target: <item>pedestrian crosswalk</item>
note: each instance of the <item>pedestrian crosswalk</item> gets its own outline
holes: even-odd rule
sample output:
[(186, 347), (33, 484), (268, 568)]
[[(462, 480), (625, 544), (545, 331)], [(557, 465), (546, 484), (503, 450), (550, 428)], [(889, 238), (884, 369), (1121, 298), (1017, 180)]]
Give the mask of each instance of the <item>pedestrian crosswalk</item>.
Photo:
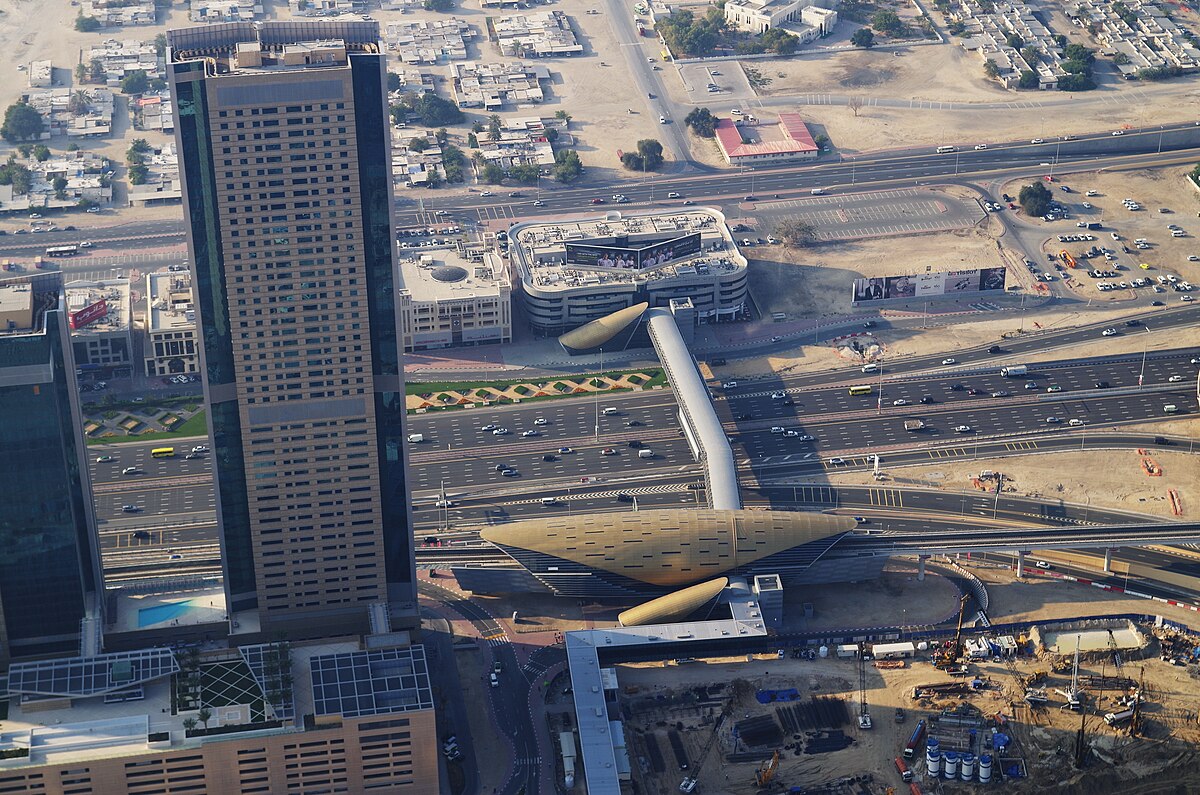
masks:
[(529, 756), (525, 757), (520, 757), (516, 758), (515, 763), (517, 766), (526, 767), (536, 767), (541, 765), (542, 759), (540, 756)]
[[(588, 491), (576, 494), (564, 494), (554, 495), (557, 500), (564, 503), (574, 500), (590, 500), (606, 498), (614, 498), (621, 494), (636, 496), (656, 494), (664, 494), (689, 490), (683, 484), (663, 484), (661, 485), (649, 486), (607, 491)], [(507, 504), (515, 505), (534, 504), (541, 504), (542, 497), (513, 501)]]
[(503, 630), (489, 633), (483, 635), (482, 638), (487, 641), (489, 646), (497, 647), (510, 643), (509, 639)]
[(798, 486), (793, 488), (794, 502), (812, 504), (829, 505), (838, 504), (837, 489), (826, 486)]
[(873, 488), (868, 490), (868, 499), (871, 506), (890, 507), (903, 507), (903, 492), (897, 489), (883, 489)]
[(1024, 441), (1018, 442), (1006, 443), (1005, 448), (1010, 451), (1031, 450), (1035, 450), (1039, 447), (1036, 441)]

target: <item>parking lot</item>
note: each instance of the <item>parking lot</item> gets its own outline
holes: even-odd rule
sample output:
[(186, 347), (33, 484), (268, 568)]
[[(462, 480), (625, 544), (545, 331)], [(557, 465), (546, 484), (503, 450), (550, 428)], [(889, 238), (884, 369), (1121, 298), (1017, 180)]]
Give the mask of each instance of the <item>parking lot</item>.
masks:
[[(688, 101), (700, 105), (709, 104), (715, 114), (721, 116), (728, 115), (729, 109), (735, 106), (738, 101), (752, 101), (758, 96), (750, 85), (741, 67), (736, 62), (718, 63), (688, 64), (679, 67), (679, 73), (688, 93)], [(736, 103), (726, 108), (718, 104), (724, 101)], [(716, 91), (708, 90), (710, 84), (717, 87)]]
[(760, 201), (755, 210), (755, 215), (765, 219), (797, 218), (814, 226), (820, 240), (836, 240), (948, 230), (971, 226), (985, 215), (977, 202), (928, 189), (908, 189), (774, 201)]

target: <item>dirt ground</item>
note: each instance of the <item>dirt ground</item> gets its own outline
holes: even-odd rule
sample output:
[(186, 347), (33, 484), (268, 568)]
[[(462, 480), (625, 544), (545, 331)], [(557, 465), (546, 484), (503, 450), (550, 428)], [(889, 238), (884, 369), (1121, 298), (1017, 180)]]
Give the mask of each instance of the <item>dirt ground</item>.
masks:
[[(747, 65), (771, 82), (758, 90), (762, 97), (775, 99), (795, 95), (861, 95), (867, 104), (856, 116), (847, 106), (812, 104), (799, 106), (807, 121), (821, 127), (842, 154), (918, 144), (968, 143), (1038, 136), (1044, 138), (1145, 124), (1192, 120), (1197, 115), (1187, 80), (1154, 85), (1139, 84), (1136, 89), (1113, 80), (1105, 81), (1099, 90), (1078, 95), (1078, 103), (1067, 112), (1048, 112), (1035, 104), (1063, 100), (1066, 93), (1011, 92), (984, 78), (981, 59), (953, 44), (915, 47), (895, 53), (884, 50), (855, 50), (832, 53), (816, 52), (789, 59), (755, 61)], [(921, 107), (889, 108), (870, 105), (872, 98), (895, 98), (931, 103), (954, 103), (959, 109)], [(1017, 107), (964, 110), (960, 105), (975, 103), (1014, 103)], [(679, 101), (687, 101), (686, 92), (677, 86), (672, 89)]]
[[(1106, 450), (992, 458), (946, 459), (934, 465), (886, 469), (887, 480), (898, 485), (975, 493), (970, 480), (983, 470), (1003, 472), (1005, 479), (1005, 495), (1059, 499), (1071, 503), (1099, 508), (1129, 511), (1171, 519), (1186, 519), (1200, 509), (1200, 470), (1193, 455), (1186, 452), (1162, 452), (1156, 449), (1151, 457), (1163, 469), (1162, 477), (1148, 477), (1142, 469), (1140, 456), (1133, 450)], [(871, 472), (858, 473), (831, 473), (827, 479), (834, 484), (875, 484)], [(1175, 489), (1182, 496), (1185, 513), (1179, 518), (1172, 514), (1167, 489)], [(1098, 457), (1103, 459), (1105, 466), (1096, 466)]]
[[(1038, 220), (1021, 222), (1037, 226), (1047, 232), (1043, 252), (1057, 253), (1065, 249), (1076, 255), (1093, 245), (1112, 248), (1128, 270), (1121, 271), (1118, 278), (1098, 280), (1079, 273), (1077, 294), (1092, 300), (1118, 302), (1132, 298), (1134, 290), (1100, 292), (1094, 285), (1099, 281), (1113, 282), (1141, 277), (1154, 279), (1160, 274), (1171, 274), (1194, 283), (1200, 278), (1200, 261), (1188, 262), (1188, 255), (1200, 256), (1200, 193), (1190, 186), (1185, 177), (1189, 168), (1163, 168), (1115, 173), (1093, 172), (1065, 175), (1055, 183), (1055, 187), (1069, 186), (1071, 193), (1054, 190), (1055, 198), (1068, 205), (1071, 219), (1046, 224)], [(1074, 225), (1078, 221), (1102, 221), (1104, 229), (1093, 233), (1098, 240), (1086, 243), (1060, 243), (1056, 235), (1083, 232)], [(1178, 303), (1180, 294), (1168, 290), (1156, 297), (1169, 305)], [(1080, 260), (1083, 269), (1090, 267), (1108, 269), (1103, 259)], [(1003, 191), (1015, 196), (1022, 186), (1019, 180), (1004, 185)], [(1121, 203), (1124, 198), (1133, 198), (1143, 209), (1128, 211)], [(1172, 238), (1168, 224), (1175, 224), (1188, 233), (1186, 237)], [(1137, 250), (1132, 243), (1136, 238), (1144, 238), (1151, 244), (1151, 249)], [(1123, 237), (1121, 241), (1111, 240), (1112, 231)], [(1088, 190), (1098, 191), (1098, 196), (1086, 197)], [(1150, 270), (1139, 269), (1139, 263), (1150, 264)], [(1092, 204), (1092, 209), (1082, 208), (1084, 202)], [(1122, 245), (1129, 246), (1129, 254), (1122, 251)], [(1162, 213), (1160, 207), (1171, 211)]]
[(756, 257), (750, 260), (749, 283), (756, 303), (762, 313), (785, 312), (791, 317), (809, 317), (851, 313), (851, 285), (854, 279), (923, 271), (927, 265), (933, 271), (956, 270), (1004, 265), (996, 243), (994, 232), (990, 227), (973, 227), (962, 230), (903, 237), (903, 259), (897, 259), (897, 238), (870, 238), (844, 241), (795, 252), (780, 246), (765, 246), (748, 251)]
[[(1128, 661), (1123, 674), (1146, 681), (1145, 730), (1148, 740), (1129, 739), (1097, 717), (1114, 708), (1114, 691), (1086, 694), (1086, 726), (1093, 755), (1082, 773), (1067, 772), (1079, 715), (1058, 709), (1062, 699), (1052, 689), (1069, 685), (1069, 675), (1051, 674), (1046, 683), (1053, 703), (1034, 711), (1023, 701), (1024, 685), (1015, 678), (1050, 669), (1050, 658), (1024, 655), (1009, 668), (992, 660), (972, 665), (972, 674), (984, 681), (984, 688), (968, 697), (912, 700), (913, 685), (948, 681), (921, 653), (901, 669), (880, 670), (866, 665), (866, 695), (875, 728), (865, 732), (853, 727), (859, 706), (857, 661), (834, 658), (812, 660), (770, 657), (707, 659), (692, 665), (634, 664), (617, 667), (623, 704), (633, 715), (626, 728), (632, 752), (646, 758), (646, 745), (656, 742), (666, 763), (666, 773), (640, 777), (645, 792), (666, 795), (675, 790), (684, 773), (677, 771), (667, 733), (677, 729), (692, 765), (686, 774), (698, 777), (705, 792), (740, 794), (757, 792), (752, 779), (759, 762), (731, 763), (724, 757), (732, 752), (730, 722), (725, 724), (698, 774), (695, 766), (712, 734), (713, 716), (732, 695), (731, 722), (778, 712), (776, 705), (760, 705), (752, 695), (757, 689), (799, 689), (803, 706), (814, 695), (842, 700), (851, 721), (842, 728), (855, 743), (844, 751), (799, 756), (793, 747), (783, 748), (775, 781), (787, 786), (815, 786), (848, 776), (871, 775), (873, 793), (900, 784), (891, 760), (898, 755), (917, 722), (966, 703), (966, 713), (979, 717), (985, 735), (999, 713), (1031, 773), (1028, 781), (1007, 783), (1008, 791), (1090, 793), (1194, 791), (1198, 768), (1193, 744), (1200, 738), (1195, 719), (1196, 666), (1176, 667), (1156, 660), (1157, 644), (1152, 641), (1147, 658)], [(1006, 570), (991, 568), (980, 570), (993, 595), (989, 616), (996, 622), (1031, 617), (1068, 619), (1080, 614), (1157, 613), (1199, 625), (1195, 614), (1171, 607), (1100, 592), (1093, 588), (1036, 577), (1017, 584)], [(869, 597), (860, 603), (863, 621), (896, 621), (895, 608)], [(1114, 675), (1108, 659), (1081, 662), (1080, 675)], [(829, 586), (830, 598), (852, 601), (860, 594), (855, 586)], [(708, 704), (697, 705), (695, 687), (708, 686)], [(922, 786), (929, 786), (922, 761), (914, 765)], [(892, 719), (897, 706), (908, 713), (902, 725)], [(1139, 779), (1148, 777), (1158, 789), (1139, 788)], [(782, 744), (790, 746), (803, 735), (785, 736)], [(952, 740), (938, 730), (947, 749)]]

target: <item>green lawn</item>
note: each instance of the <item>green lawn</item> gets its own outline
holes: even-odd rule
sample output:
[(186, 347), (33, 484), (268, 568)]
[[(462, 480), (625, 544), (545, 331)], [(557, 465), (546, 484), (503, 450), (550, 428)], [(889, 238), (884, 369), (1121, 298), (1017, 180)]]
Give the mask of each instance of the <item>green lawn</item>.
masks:
[(192, 437), (206, 436), (208, 432), (205, 413), (202, 409), (183, 423), (175, 431), (167, 432), (151, 432), (129, 436), (113, 436), (88, 439), (88, 445), (121, 444), (150, 441), (169, 440)]

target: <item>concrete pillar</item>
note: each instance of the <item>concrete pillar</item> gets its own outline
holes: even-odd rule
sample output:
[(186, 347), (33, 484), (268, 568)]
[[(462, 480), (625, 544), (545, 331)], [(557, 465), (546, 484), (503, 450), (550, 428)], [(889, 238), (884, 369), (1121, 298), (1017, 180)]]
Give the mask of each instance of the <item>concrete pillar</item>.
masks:
[(1104, 551), (1104, 560), (1103, 571), (1106, 573), (1112, 573), (1111, 565), (1112, 561), (1112, 548), (1106, 547)]
[(918, 581), (923, 581), (925, 577), (926, 561), (929, 556), (927, 555), (918, 555), (918, 575), (917, 577)]
[(1019, 579), (1023, 577), (1024, 571), (1024, 565), (1026, 552), (1022, 551), (1017, 551), (1016, 577)]

